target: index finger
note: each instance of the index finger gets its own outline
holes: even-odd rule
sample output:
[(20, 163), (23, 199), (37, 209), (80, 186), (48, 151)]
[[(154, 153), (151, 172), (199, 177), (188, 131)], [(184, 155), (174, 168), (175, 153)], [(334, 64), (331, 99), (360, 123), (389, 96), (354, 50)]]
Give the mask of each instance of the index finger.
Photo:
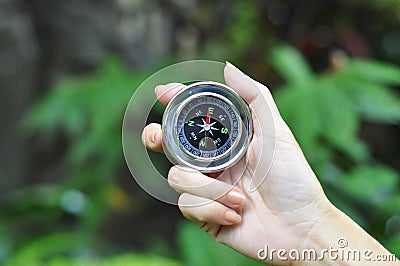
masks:
[(265, 112), (265, 102), (270, 108), (270, 110), (275, 119), (279, 119), (280, 115), (278, 109), (272, 96), (268, 88), (264, 85), (259, 83), (252, 79), (237, 68), (233, 65), (227, 61), (224, 71), (224, 75), (227, 85), (234, 89), (248, 104), (252, 106), (255, 111), (260, 113)]
[(174, 95), (180, 90), (185, 87), (185, 85), (180, 83), (171, 83), (163, 85), (159, 85), (155, 88), (155, 92), (158, 100), (161, 104), (166, 105), (167, 105)]
[[(224, 69), (224, 77), (227, 85), (234, 89), (250, 106), (251, 104), (256, 111), (263, 108), (259, 108), (258, 103), (254, 105), (256, 98), (261, 97), (267, 102), (275, 118), (280, 118), (279, 112), (277, 107), (268, 88), (265, 86), (253, 80), (238, 69), (230, 63), (226, 61), (226, 65)], [(160, 85), (155, 88), (155, 92), (157, 97), (161, 104), (167, 105), (174, 95), (186, 86), (181, 83), (169, 83), (164, 85)]]

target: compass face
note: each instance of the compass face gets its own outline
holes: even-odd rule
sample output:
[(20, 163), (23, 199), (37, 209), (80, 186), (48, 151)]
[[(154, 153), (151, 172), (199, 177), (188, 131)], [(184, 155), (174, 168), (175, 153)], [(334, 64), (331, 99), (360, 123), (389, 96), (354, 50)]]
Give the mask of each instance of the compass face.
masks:
[(203, 158), (212, 158), (221, 156), (228, 152), (237, 139), (239, 130), (238, 116), (230, 104), (217, 97), (211, 96), (200, 96), (193, 99), (184, 106), (178, 116), (178, 120), (177, 125), (179, 142), (185, 151), (196, 157)]
[(252, 127), (250, 113), (248, 107), (243, 99), (232, 89), (225, 85), (220, 83), (207, 81), (195, 83), (187, 86), (174, 97), (167, 106), (164, 113), (162, 126), (163, 138), (163, 147), (168, 159), (173, 163), (190, 167), (203, 172), (217, 172), (229, 167), (238, 161), (245, 153), (251, 137)]

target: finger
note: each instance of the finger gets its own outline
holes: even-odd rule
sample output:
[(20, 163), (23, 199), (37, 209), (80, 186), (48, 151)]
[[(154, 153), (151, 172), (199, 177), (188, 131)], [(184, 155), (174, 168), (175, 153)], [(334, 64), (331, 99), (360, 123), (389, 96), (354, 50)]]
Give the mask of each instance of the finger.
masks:
[(157, 98), (161, 104), (165, 105), (169, 104), (168, 103), (176, 93), (180, 90), (186, 86), (180, 83), (170, 83), (168, 84), (162, 85), (158, 85), (155, 89), (155, 91)]
[(218, 202), (212, 200), (187, 193), (184, 193), (179, 196), (178, 205), (183, 215), (187, 218), (196, 222), (197, 223), (201, 222), (205, 223), (209, 223), (223, 225), (230, 225), (241, 222), (241, 216), (231, 209), (225, 206)]
[(245, 196), (241, 190), (233, 185), (218, 180), (205, 175), (198, 171), (188, 168), (180, 166), (175, 166), (170, 169), (168, 176), (168, 182), (173, 189), (179, 193), (189, 193), (200, 197), (218, 201), (226, 206), (233, 208), (237, 208), (243, 204), (245, 200)]
[(142, 141), (146, 148), (158, 152), (163, 152), (162, 143), (162, 136), (161, 125), (155, 123), (151, 123), (145, 127), (142, 133)]
[(227, 61), (224, 70), (224, 75), (227, 85), (234, 89), (249, 105), (252, 104), (256, 112), (258, 111), (262, 112), (266, 107), (262, 104), (256, 105), (256, 98), (261, 98), (266, 101), (271, 110), (273, 114), (274, 118), (280, 118), (280, 115), (278, 109), (268, 88), (264, 85), (252, 79), (241, 71), (236, 67)]

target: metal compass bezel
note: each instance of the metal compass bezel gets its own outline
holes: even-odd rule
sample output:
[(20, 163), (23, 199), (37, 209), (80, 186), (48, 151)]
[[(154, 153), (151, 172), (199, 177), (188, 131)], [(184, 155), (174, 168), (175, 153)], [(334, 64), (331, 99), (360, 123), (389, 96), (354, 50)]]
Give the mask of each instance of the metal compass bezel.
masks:
[[(167, 106), (164, 112), (162, 124), (163, 144), (163, 149), (168, 159), (173, 163), (193, 168), (202, 172), (217, 172), (230, 167), (243, 157), (246, 151), (252, 136), (252, 127), (250, 111), (245, 101), (231, 88), (221, 83), (208, 81), (194, 83), (185, 87), (173, 97)], [(222, 154), (215, 157), (205, 158), (193, 155), (182, 146), (179, 142), (178, 135), (180, 128), (177, 128), (178, 118), (181, 111), (190, 101), (202, 96), (210, 96), (215, 97), (230, 105), (237, 118), (238, 126), (238, 134), (236, 139), (230, 148)]]

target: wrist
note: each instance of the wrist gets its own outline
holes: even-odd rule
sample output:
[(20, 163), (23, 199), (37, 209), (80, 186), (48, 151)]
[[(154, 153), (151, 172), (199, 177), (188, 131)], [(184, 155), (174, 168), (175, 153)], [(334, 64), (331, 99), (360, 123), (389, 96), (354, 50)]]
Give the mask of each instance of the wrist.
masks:
[(319, 265), (322, 261), (326, 265), (336, 265), (339, 263), (330, 263), (323, 258), (326, 254), (320, 255), (323, 251), (325, 254), (325, 249), (327, 249), (334, 244), (332, 241), (333, 238), (331, 225), (336, 221), (340, 220), (338, 210), (324, 195), (319, 201), (319, 203), (315, 212), (317, 214), (312, 217), (314, 221), (308, 232), (303, 237), (299, 245), (299, 249), (298, 250), (300, 257), (299, 259), (293, 261), (292, 265)]
[[(376, 265), (376, 255), (391, 255), (379, 242), (374, 239), (357, 224), (346, 215), (328, 201), (321, 210), (320, 217), (305, 237), (300, 247), (300, 255), (303, 251), (307, 255), (311, 252), (316, 257), (311, 259), (306, 258), (295, 262), (293, 265), (319, 265), (322, 263), (325, 265)], [(385, 265), (397, 265), (398, 261), (393, 261), (394, 256), (391, 261), (387, 261)]]

